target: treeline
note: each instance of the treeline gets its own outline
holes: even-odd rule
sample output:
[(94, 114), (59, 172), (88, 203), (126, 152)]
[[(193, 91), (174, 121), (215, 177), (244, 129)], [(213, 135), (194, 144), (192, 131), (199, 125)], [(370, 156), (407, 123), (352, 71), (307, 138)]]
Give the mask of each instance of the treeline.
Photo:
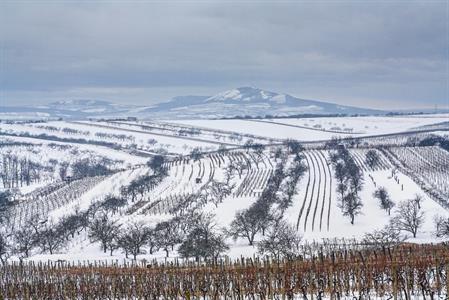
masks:
[[(229, 237), (245, 237), (252, 244), (256, 234), (261, 233), (263, 238), (258, 244), (259, 253), (281, 257), (294, 255), (301, 239), (295, 229), (283, 220), (283, 213), (291, 204), (292, 198), (296, 191), (296, 185), (306, 169), (303, 163), (300, 145), (290, 141), (289, 147), (291, 156), (281, 153), (274, 173), (258, 200), (249, 208), (238, 213), (230, 228), (221, 228), (216, 225), (215, 215), (204, 213), (201, 208), (209, 202), (217, 206), (227, 196), (231, 194), (234, 187), (230, 180), (222, 182), (209, 179), (198, 192), (181, 197), (170, 209), (171, 218), (151, 226), (140, 222), (132, 222), (126, 225), (120, 223), (115, 215), (124, 213), (131, 206), (147, 203), (145, 198), (154, 187), (159, 185), (167, 175), (164, 158), (156, 155), (148, 164), (153, 172), (138, 177), (122, 188), (119, 196), (110, 196), (91, 205), (87, 211), (82, 212), (78, 211), (61, 219), (57, 224), (49, 220), (32, 219), (19, 231), (12, 233), (4, 248), (9, 248), (4, 255), (4, 260), (9, 255), (14, 254), (22, 258), (28, 257), (33, 249), (38, 249), (42, 253), (53, 253), (66, 245), (68, 240), (85, 231), (92, 242), (98, 242), (104, 252), (108, 252), (112, 255), (116, 250), (121, 250), (125, 255), (136, 259), (139, 254), (164, 251), (167, 257), (177, 247), (178, 254), (182, 257), (191, 257), (197, 260), (208, 260), (217, 258), (230, 248), (225, 241)], [(293, 161), (286, 167), (288, 158)]]
[[(66, 134), (77, 135), (84, 135), (86, 136), (91, 134), (91, 132), (87, 130), (81, 130), (68, 127), (64, 127), (62, 128), (50, 125), (40, 125), (35, 127), (38, 128), (53, 132), (61, 132)], [(106, 139), (116, 139), (122, 141), (129, 141), (134, 142), (136, 138), (131, 135), (120, 134), (101, 132), (96, 132), (95, 135), (96, 137)]]
[(9, 189), (18, 188), (23, 186), (27, 186), (40, 181), (50, 176), (55, 179), (58, 177), (62, 180), (66, 180), (69, 175), (73, 179), (77, 179), (96, 176), (107, 175), (113, 173), (114, 165), (122, 162), (103, 157), (99, 159), (92, 159), (86, 158), (77, 160), (71, 164), (67, 162), (61, 162), (56, 159), (51, 159), (47, 162), (38, 162), (23, 156), (16, 155), (9, 152), (0, 154), (0, 176), (3, 189)]
[(435, 136), (435, 135), (422, 139), (424, 140), (419, 141), (419, 146), (433, 146), (437, 145), (446, 150), (449, 151), (449, 139), (441, 136)]
[(339, 200), (339, 206), (344, 216), (348, 216), (351, 224), (354, 224), (355, 217), (360, 214), (363, 206), (360, 195), (364, 182), (363, 173), (350, 154), (346, 147), (337, 145), (331, 153), (331, 161), (333, 165), (335, 176), (337, 180), (337, 192)]
[(114, 171), (112, 168), (117, 161), (108, 158), (102, 157), (101, 159), (97, 160), (86, 158), (78, 160), (71, 164), (66, 163), (62, 163), (59, 170), (61, 179), (65, 180), (65, 175), (67, 175), (67, 170), (70, 166), (71, 170), (72, 178), (78, 179), (86, 177), (90, 177), (108, 175), (113, 173)]
[(0, 166), (0, 175), (2, 182), (3, 188), (15, 188), (29, 185), (40, 180), (42, 171), (53, 171), (47, 169), (52, 168), (54, 172), (54, 166), (45, 166), (37, 162), (31, 160), (25, 157), (20, 157), (16, 155), (9, 153), (5, 153), (1, 155), (2, 159)]
[(161, 183), (164, 178), (168, 175), (167, 170), (164, 166), (165, 161), (164, 157), (159, 155), (154, 155), (147, 165), (153, 170), (153, 174), (148, 174), (140, 176), (132, 181), (127, 185), (122, 187), (120, 191), (121, 196), (125, 198), (130, 198), (131, 202), (136, 201), (138, 194), (143, 198), (144, 194), (149, 192), (155, 187)]
[(352, 117), (369, 116), (366, 114), (293, 114), (288, 116), (282, 115), (266, 115), (262, 116), (258, 115), (254, 116), (249, 115), (237, 116), (229, 117), (225, 117), (217, 118), (221, 120), (243, 119), (274, 119), (272, 118), (280, 119), (301, 118), (322, 118), (343, 117)]
[(283, 215), (286, 209), (292, 205), (292, 198), (296, 191), (296, 185), (305, 172), (306, 168), (302, 161), (303, 158), (301, 153), (303, 150), (300, 144), (294, 141), (287, 141), (286, 146), (289, 154), (295, 154), (290, 168), (286, 168), (288, 156), (281, 152), (277, 152), (276, 156), (278, 161), (273, 174), (269, 179), (267, 184), (260, 197), (248, 209), (238, 211), (227, 232), (233, 239), (242, 238), (247, 240), (249, 245), (253, 245), (257, 234), (261, 234), (265, 237), (259, 244), (259, 252), (272, 255), (278, 256), (282, 254), (287, 254), (294, 250), (298, 244), (300, 239), (295, 229), (283, 219)]
[[(384, 210), (390, 216), (393, 208), (397, 207), (394, 214), (387, 225), (380, 229), (365, 234), (362, 238), (365, 242), (381, 244), (398, 243), (407, 239), (402, 233), (411, 234), (413, 238), (416, 238), (418, 232), (421, 228), (424, 222), (424, 213), (422, 209), (422, 205), (423, 197), (417, 194), (412, 198), (396, 203), (391, 197), (386, 188), (382, 186), (378, 186), (372, 196), (379, 201), (379, 207)], [(337, 182), (338, 205), (343, 215), (349, 217), (351, 225), (354, 225), (355, 217), (361, 214), (363, 204), (360, 194), (364, 184), (364, 177), (362, 171), (344, 144), (343, 145), (336, 140), (328, 142), (327, 146), (331, 151), (330, 156)], [(445, 217), (436, 217), (435, 222), (436, 232), (440, 232), (436, 237), (449, 237), (449, 231), (444, 228), (449, 222)], [(366, 152), (364, 161), (368, 166), (372, 168), (380, 164), (380, 157), (376, 150), (370, 150)], [(369, 175), (376, 187), (377, 185), (373, 177)]]
[(28, 132), (15, 133), (2, 131), (0, 129), (0, 135), (7, 136), (23, 137), (36, 138), (40, 139), (53, 141), (73, 143), (82, 144), (88, 144), (107, 147), (119, 150), (122, 148), (120, 144), (110, 142), (91, 140), (87, 140), (83, 138), (64, 138), (43, 133), (41, 134), (32, 134)]
[(131, 135), (120, 134), (108, 133), (100, 132), (96, 132), (95, 135), (97, 137), (102, 138), (117, 139), (121, 141), (128, 141), (133, 142), (135, 141), (135, 137)]
[(79, 130), (77, 129), (67, 127), (61, 128), (55, 126), (49, 125), (40, 125), (34, 127), (42, 129), (49, 131), (56, 132), (62, 131), (61, 132), (68, 134), (88, 135), (90, 134), (90, 131)]
[[(109, 196), (102, 200), (94, 203), (85, 211), (76, 211), (55, 222), (51, 219), (40, 219), (36, 217), (31, 218), (24, 226), (17, 230), (11, 232), (8, 228), (0, 228), (0, 261), (5, 262), (9, 256), (15, 255), (21, 259), (29, 257), (34, 250), (38, 249), (40, 253), (47, 253), (52, 254), (64, 247), (69, 240), (82, 232), (87, 231), (92, 242), (99, 241), (105, 250), (113, 251), (123, 246), (129, 252), (128, 244), (130, 240), (135, 243), (133, 239), (136, 233), (135, 228), (144, 230), (139, 225), (118, 231), (121, 227), (113, 217), (119, 209), (127, 205), (132, 198), (131, 190), (144, 188), (149, 189), (156, 179), (166, 176), (165, 170), (162, 166), (163, 160), (157, 162), (153, 159), (151, 164), (154, 168), (154, 175), (140, 177), (131, 183), (121, 197)], [(89, 160), (84, 160), (74, 164), (74, 175), (78, 172), (84, 176), (88, 176), (93, 171), (97, 176), (99, 172), (109, 172), (94, 164), (90, 164)], [(10, 201), (0, 201), (0, 217), (2, 212), (6, 214)], [(128, 242), (120, 242), (126, 238)], [(4, 222), (0, 219), (0, 225)]]

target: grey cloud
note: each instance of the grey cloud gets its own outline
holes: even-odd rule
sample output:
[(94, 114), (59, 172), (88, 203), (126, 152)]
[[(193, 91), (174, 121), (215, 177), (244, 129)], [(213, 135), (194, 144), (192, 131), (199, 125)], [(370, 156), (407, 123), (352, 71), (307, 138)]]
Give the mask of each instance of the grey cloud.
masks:
[(0, 9), (0, 34), (2, 57), (0, 74), (2, 82), (1, 104), (45, 102), (57, 97), (89, 97), (89, 90), (93, 97), (146, 104), (181, 94), (212, 94), (222, 90), (248, 84), (277, 91), (292, 93), (296, 96), (335, 101), (344, 104), (354, 104), (378, 107), (394, 100), (397, 106), (428, 106), (427, 102), (448, 105), (448, 11), (446, 2), (328, 2), (315, 3), (302, 1), (270, 2), (219, 1), (173, 2), (28, 2), (2, 2)]

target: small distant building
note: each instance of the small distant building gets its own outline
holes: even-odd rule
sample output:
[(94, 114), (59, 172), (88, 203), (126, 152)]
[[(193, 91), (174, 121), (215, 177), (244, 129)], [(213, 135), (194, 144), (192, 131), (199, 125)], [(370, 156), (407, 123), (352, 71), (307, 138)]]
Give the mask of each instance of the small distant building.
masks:
[(133, 121), (134, 122), (138, 120), (137, 117), (127, 117), (127, 121)]
[(201, 183), (202, 182), (201, 178), (197, 177), (199, 178), (195, 178), (197, 179), (195, 180), (197, 184)]

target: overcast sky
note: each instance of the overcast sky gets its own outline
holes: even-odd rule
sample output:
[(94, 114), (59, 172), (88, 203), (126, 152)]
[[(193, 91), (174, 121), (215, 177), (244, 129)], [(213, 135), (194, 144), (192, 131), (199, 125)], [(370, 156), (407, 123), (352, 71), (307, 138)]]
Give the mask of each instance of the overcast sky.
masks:
[(102, 99), (121, 103), (148, 104), (165, 100), (177, 95), (212, 95), (231, 88), (250, 85), (299, 97), (367, 107), (396, 109), (440, 106), (449, 107), (449, 1), (403, 1), (389, 2), (330, 1), (314, 2), (294, 1), (258, 2), (240, 1), (98, 1), (93, 3), (85, 1), (14, 1), (0, 0), (0, 81), (0, 105), (40, 104), (63, 99)]

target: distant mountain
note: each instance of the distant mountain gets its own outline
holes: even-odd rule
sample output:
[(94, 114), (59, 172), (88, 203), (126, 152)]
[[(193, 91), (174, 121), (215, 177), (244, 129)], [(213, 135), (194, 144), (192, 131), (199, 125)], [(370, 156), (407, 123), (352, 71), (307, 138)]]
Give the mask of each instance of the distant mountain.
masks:
[(209, 97), (203, 96), (195, 96), (177, 97), (168, 102), (162, 103), (142, 111), (146, 114), (159, 117), (170, 118), (214, 118), (240, 116), (263, 116), (267, 115), (280, 116), (285, 116), (297, 114), (380, 114), (385, 112), (378, 110), (368, 109), (349, 106), (345, 106), (319, 101), (300, 99), (287, 94), (282, 94), (251, 87), (242, 87), (230, 90)]
[(116, 104), (111, 102), (100, 100), (78, 99), (74, 100), (63, 100), (51, 103), (45, 106), (39, 106), (42, 108), (53, 110), (62, 110), (88, 114), (97, 113), (102, 114), (115, 113), (126, 112), (130, 110), (139, 107), (134, 105), (128, 105)]
[(74, 119), (81, 119), (106, 115), (122, 115), (138, 108), (138, 106), (117, 104), (111, 102), (100, 100), (77, 99), (73, 100), (62, 100), (51, 103), (47, 105), (31, 106), (8, 106), (0, 107), (0, 118), (33, 119), (39, 119), (46, 118), (51, 119), (60, 117)]
[(135, 116), (141, 118), (163, 118), (167, 119), (206, 118), (214, 118), (243, 116), (262, 117), (267, 115), (276, 116), (285, 116), (303, 114), (384, 114), (384, 111), (339, 105), (332, 103), (297, 98), (290, 95), (273, 92), (251, 87), (241, 87), (210, 96), (183, 96), (175, 97), (169, 101), (159, 103), (149, 106), (143, 106), (116, 104), (108, 101), (83, 99), (75, 100), (61, 100), (44, 106), (28, 107), (0, 107), (0, 116), (19, 114), (53, 117), (74, 118), (90, 118)]

